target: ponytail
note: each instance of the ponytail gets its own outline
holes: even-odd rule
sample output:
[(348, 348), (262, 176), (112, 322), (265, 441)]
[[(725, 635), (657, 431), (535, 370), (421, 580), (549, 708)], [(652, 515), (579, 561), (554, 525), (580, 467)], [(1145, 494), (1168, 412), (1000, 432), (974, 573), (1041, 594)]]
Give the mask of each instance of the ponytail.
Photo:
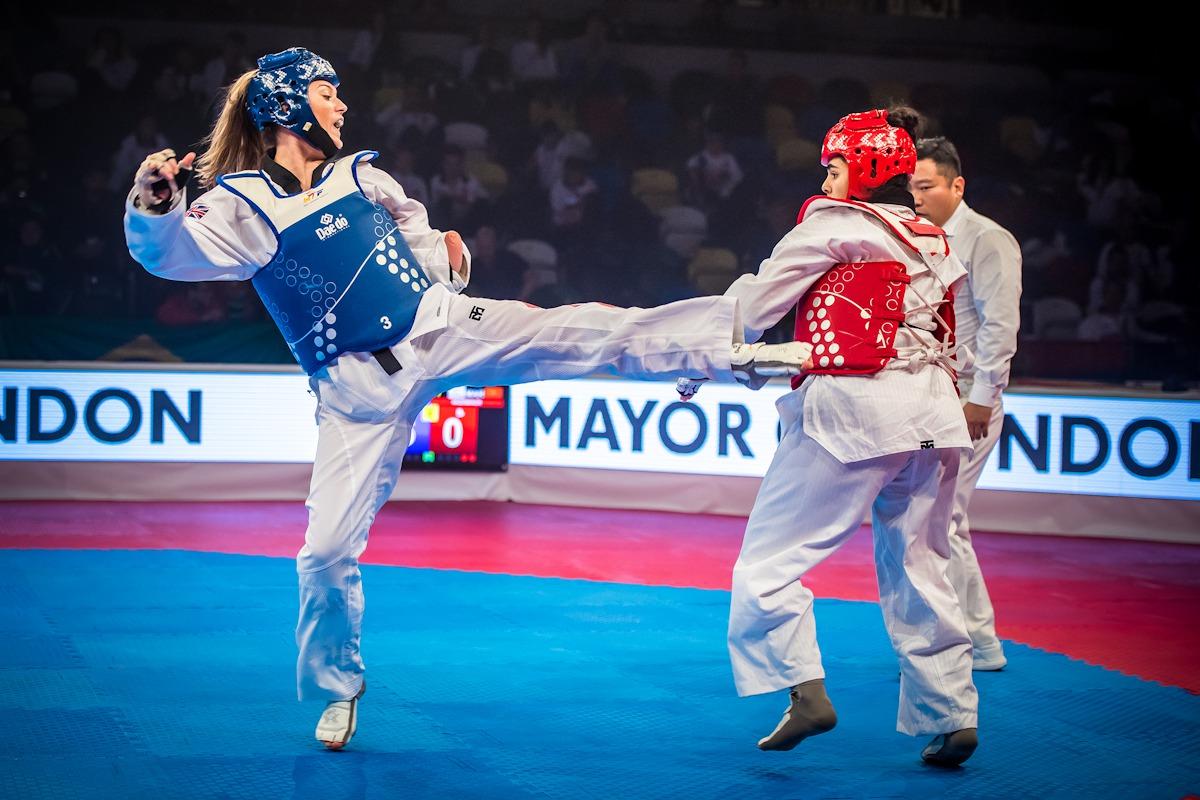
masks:
[(197, 160), (196, 166), (200, 183), (207, 188), (212, 186), (219, 175), (258, 167), (267, 150), (269, 135), (256, 128), (245, 106), (249, 84), (256, 74), (256, 69), (241, 74), (226, 90), (222, 109), (212, 129), (202, 142), (205, 152)]
[[(886, 203), (905, 206), (915, 211), (915, 202), (909, 188), (910, 174), (904, 174), (895, 176), (870, 193), (869, 202)], [(887, 124), (902, 129), (909, 134), (915, 145), (925, 124), (923, 116), (913, 108), (901, 105), (893, 105), (887, 111)]]
[(889, 125), (903, 129), (908, 133), (915, 143), (919, 138), (925, 123), (924, 119), (921, 114), (911, 107), (900, 105), (896, 105), (889, 108), (887, 112), (887, 121)]

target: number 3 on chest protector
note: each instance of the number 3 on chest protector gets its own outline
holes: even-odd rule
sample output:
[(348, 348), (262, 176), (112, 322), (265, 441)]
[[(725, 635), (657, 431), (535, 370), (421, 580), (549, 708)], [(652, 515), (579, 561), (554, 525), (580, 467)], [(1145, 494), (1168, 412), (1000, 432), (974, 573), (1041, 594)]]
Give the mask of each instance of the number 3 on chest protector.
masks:
[(380, 323), (385, 330), (392, 328), (392, 322), (388, 316), (382, 316), (380, 319)]

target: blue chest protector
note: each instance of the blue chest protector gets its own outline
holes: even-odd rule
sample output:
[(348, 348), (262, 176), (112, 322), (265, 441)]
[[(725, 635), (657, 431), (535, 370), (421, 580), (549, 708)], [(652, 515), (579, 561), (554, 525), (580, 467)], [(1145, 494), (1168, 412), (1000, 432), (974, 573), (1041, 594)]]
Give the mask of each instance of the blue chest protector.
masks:
[(372, 352), (392, 345), (404, 338), (413, 325), (418, 305), (430, 282), (386, 208), (365, 197), (355, 173), (359, 164), (378, 154), (366, 151), (338, 160), (310, 190), (286, 196), (259, 171), (228, 174), (217, 179), (219, 184), (246, 201), (271, 226), (279, 245), (274, 258), (254, 275), (252, 282), (300, 366), (311, 375), (345, 352)]

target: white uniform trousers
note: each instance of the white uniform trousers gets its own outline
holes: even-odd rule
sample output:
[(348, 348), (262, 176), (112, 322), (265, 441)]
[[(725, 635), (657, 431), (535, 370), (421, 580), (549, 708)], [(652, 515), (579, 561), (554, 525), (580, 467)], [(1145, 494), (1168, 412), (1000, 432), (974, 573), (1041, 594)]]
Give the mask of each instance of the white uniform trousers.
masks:
[(734, 568), (729, 629), (729, 647), (737, 692), (743, 696), (779, 690), (825, 676), (817, 642), (812, 593), (799, 579), (857, 532), (867, 508), (871, 507), (881, 608), (886, 628), (902, 664), (897, 730), (912, 735), (945, 733), (977, 725), (977, 695), (972, 679), (971, 647), (954, 591), (945, 574), (949, 561), (948, 525), (960, 452), (941, 448), (901, 452), (846, 464), (837, 460), (803, 430), (803, 388), (780, 401), (781, 413), (791, 404), (794, 413), (783, 414), (784, 436), (762, 484), (749, 520), (741, 553)]
[(297, 557), (300, 591), (297, 680), (300, 699), (340, 700), (356, 695), (365, 669), (359, 648), (364, 601), (359, 564), (373, 519), (394, 488), (416, 415), (437, 393), (461, 385), (501, 385), (611, 373), (637, 379), (664, 379), (688, 376), (731, 382), (730, 348), (742, 335), (736, 300), (718, 297), (687, 300), (652, 309), (624, 309), (593, 303), (542, 310), (516, 301), (499, 301), (454, 295), (436, 286), (423, 299), (412, 335), (391, 349), (403, 369), (390, 377), (369, 354), (346, 353), (311, 382), (318, 393), (318, 444), (307, 507), (310, 516), (304, 544)]
[[(972, 643), (977, 655), (985, 660), (1002, 654), (1002, 646), (996, 634), (994, 611), (971, 540), (968, 510), (971, 499), (987, 459), (999, 440), (1004, 418), (1003, 401), (998, 401), (994, 406), (987, 437), (973, 442), (973, 452), (962, 454), (950, 525), (951, 560), (948, 575), (956, 591)], [(964, 398), (969, 394), (970, 384), (965, 382), (960, 388)]]

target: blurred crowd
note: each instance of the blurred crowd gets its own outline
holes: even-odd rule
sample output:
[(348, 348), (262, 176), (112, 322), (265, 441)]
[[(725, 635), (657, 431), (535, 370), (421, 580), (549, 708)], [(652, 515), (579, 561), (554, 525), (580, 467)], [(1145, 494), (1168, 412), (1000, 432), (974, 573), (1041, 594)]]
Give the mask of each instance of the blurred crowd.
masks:
[[(720, 49), (710, 69), (679, 72), (665, 82), (620, 58), (619, 45), (633, 35), (620, 16), (595, 12), (571, 22), (481, 20), (466, 46), (438, 57), (405, 55), (396, 15), (381, 10), (355, 31), (345, 52), (322, 52), (338, 69), (347, 103), (346, 150), (376, 149), (381, 166), (428, 207), (433, 226), (462, 232), (473, 254), (472, 293), (548, 305), (586, 300), (643, 306), (723, 290), (740, 274), (754, 269), (793, 224), (802, 201), (820, 190), (819, 144), (826, 129), (844, 113), (905, 101), (927, 116), (926, 134), (950, 136), (962, 155), (968, 203), (1014, 232), (1024, 253), (1022, 342), (1105, 342), (1146, 369), (1194, 377), (1197, 303), (1195, 208), (1188, 187), (1200, 128), (1195, 101), (1166, 85), (1107, 86), (1049, 81), (1042, 93), (1001, 87), (965, 90), (951, 82), (906, 83), (900, 67), (872, 83), (839, 76), (756, 70), (754, 50)], [(219, 47), (205, 48), (182, 39), (133, 48), (116, 26), (99, 28), (84, 51), (61, 46), (51, 26), (40, 41), (14, 41), (0, 79), (0, 220), (6, 245), (0, 256), (0, 307), (4, 314), (152, 319), (167, 325), (265, 318), (249, 284), (174, 284), (146, 275), (125, 252), (120, 217), (133, 172), (145, 154), (171, 145), (182, 153), (206, 132), (221, 91), (256, 58), (239, 30), (230, 30)], [(694, 32), (702, 44), (710, 4), (697, 10)], [(786, 319), (769, 337), (782, 339), (790, 328)]]

